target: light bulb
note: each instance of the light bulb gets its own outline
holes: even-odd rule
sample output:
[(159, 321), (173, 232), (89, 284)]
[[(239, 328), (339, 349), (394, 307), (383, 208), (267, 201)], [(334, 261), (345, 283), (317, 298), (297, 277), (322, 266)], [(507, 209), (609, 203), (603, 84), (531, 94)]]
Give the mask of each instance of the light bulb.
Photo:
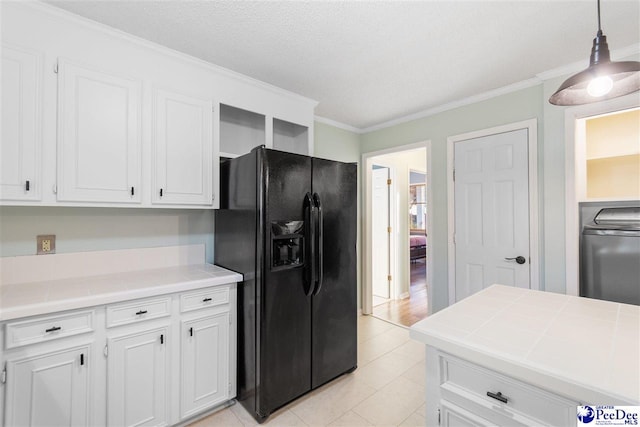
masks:
[(612, 79), (608, 76), (601, 76), (591, 80), (587, 88), (588, 94), (594, 97), (600, 97), (605, 95), (609, 93), (613, 87), (613, 83)]

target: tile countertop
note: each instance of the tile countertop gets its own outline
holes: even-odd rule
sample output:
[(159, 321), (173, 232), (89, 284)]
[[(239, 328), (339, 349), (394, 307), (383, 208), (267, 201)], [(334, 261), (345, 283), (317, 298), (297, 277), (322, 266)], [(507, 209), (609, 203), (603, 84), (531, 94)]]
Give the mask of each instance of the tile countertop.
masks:
[(77, 277), (46, 281), (10, 284), (0, 286), (0, 321), (100, 305), (129, 300), (214, 286), (243, 281), (242, 275), (211, 264), (195, 264), (116, 273), (93, 276)]
[(498, 285), (487, 288), (413, 325), (410, 330), (411, 337), (435, 348), (548, 390), (591, 404), (640, 404), (640, 307), (638, 306)]

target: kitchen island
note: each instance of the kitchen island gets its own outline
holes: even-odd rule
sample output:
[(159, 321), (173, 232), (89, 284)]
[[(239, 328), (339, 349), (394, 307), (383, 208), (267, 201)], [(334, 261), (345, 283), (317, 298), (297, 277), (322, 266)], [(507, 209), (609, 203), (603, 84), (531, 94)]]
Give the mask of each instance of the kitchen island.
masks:
[(575, 425), (576, 405), (640, 405), (640, 306), (630, 305), (504, 286), (494, 285), (412, 325), (410, 336), (426, 345), (426, 416), (428, 425)]

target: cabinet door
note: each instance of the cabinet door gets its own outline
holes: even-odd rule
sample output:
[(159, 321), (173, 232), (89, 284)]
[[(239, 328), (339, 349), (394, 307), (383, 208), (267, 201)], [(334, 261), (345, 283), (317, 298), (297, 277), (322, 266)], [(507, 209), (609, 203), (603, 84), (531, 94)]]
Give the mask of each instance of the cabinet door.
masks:
[(155, 101), (154, 168), (153, 203), (212, 205), (212, 168), (213, 164), (212, 153), (213, 142), (212, 135), (213, 105), (211, 101), (201, 100), (162, 90), (155, 90)]
[(181, 394), (182, 398), (181, 415), (183, 419), (206, 408), (211, 407), (228, 399), (229, 373), (229, 313), (223, 313), (213, 316), (182, 322), (182, 387)]
[(443, 400), (440, 407), (441, 425), (444, 427), (488, 427), (496, 425), (510, 425), (508, 419), (506, 424), (494, 424), (452, 403)]
[(168, 421), (167, 409), (168, 405), (167, 395), (168, 389), (168, 372), (167, 328), (161, 328), (108, 339), (109, 354), (108, 359), (107, 386), (108, 390), (107, 401), (107, 423), (112, 426), (138, 426), (165, 425)]
[(39, 69), (39, 58), (37, 54), (16, 49), (2, 45), (2, 104), (0, 150), (0, 200), (39, 200), (41, 196), (40, 159), (41, 149), (39, 111), (40, 99), (39, 84), (40, 80)]
[(140, 85), (138, 81), (115, 76), (82, 67), (60, 60), (58, 82), (59, 86), (58, 127), (58, 182), (57, 197), (58, 201), (139, 203), (141, 199)]
[(88, 408), (89, 396), (89, 347), (86, 346), (24, 358), (7, 363), (6, 426), (83, 426), (89, 424), (89, 412)]

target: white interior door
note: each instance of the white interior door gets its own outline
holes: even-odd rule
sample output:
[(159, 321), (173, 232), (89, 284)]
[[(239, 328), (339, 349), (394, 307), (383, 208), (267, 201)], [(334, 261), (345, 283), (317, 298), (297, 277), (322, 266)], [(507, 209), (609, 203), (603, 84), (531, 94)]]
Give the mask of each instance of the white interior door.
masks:
[(528, 147), (528, 129), (520, 129), (514, 131), (496, 134), (455, 143), (454, 153), (455, 183), (455, 294), (458, 301), (495, 283), (525, 288), (530, 288), (529, 219)]
[(389, 176), (389, 169), (384, 167), (380, 167), (372, 170), (372, 283), (372, 295), (383, 298), (390, 298), (389, 273), (389, 262), (390, 256), (389, 243), (389, 186), (388, 182)]

